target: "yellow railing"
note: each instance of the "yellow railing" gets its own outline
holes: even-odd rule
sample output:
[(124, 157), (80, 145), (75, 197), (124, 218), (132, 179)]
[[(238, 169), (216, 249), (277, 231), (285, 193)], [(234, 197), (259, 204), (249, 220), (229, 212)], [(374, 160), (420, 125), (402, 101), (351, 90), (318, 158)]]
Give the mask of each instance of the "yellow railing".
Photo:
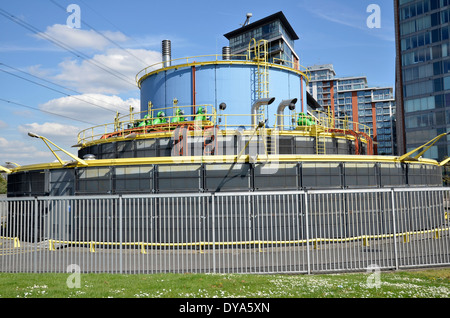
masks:
[(311, 79), (311, 74), (310, 70), (306, 67), (302, 65), (298, 64), (295, 64), (294, 62), (278, 58), (273, 58), (273, 63), (275, 64), (286, 65), (290, 68), (296, 69), (296, 67), (303, 73), (306, 81), (306, 85), (308, 85)]
[[(304, 114), (300, 113), (294, 112), (292, 114), (286, 115), (276, 115), (275, 126), (274, 128), (278, 130), (289, 130), (298, 129), (310, 131), (317, 126), (321, 127), (325, 129), (340, 129), (344, 131), (350, 130), (355, 131), (362, 132), (366, 134), (370, 137), (372, 137), (372, 129), (368, 126), (357, 122), (335, 118), (324, 112), (318, 111), (312, 111), (310, 116), (304, 115), (310, 119), (310, 124), (299, 124), (298, 118)], [(281, 125), (278, 124), (279, 117), (281, 117)], [(288, 124), (285, 124), (287, 119)]]
[[(144, 76), (156, 70), (164, 68), (164, 64), (168, 63), (172, 67), (187, 65), (194, 63), (209, 62), (214, 61), (218, 62), (219, 61), (224, 61), (222, 54), (215, 54), (211, 55), (203, 55), (187, 57), (173, 59), (169, 61), (162, 61), (151, 65), (143, 69), (136, 74), (136, 81), (139, 85), (139, 80)], [(247, 54), (228, 54), (229, 60), (246, 61), (250, 61)]]
[[(151, 132), (165, 130), (170, 131), (183, 124), (204, 126), (205, 125), (214, 125), (217, 119), (217, 115), (214, 106), (210, 105), (190, 105), (188, 106), (177, 106), (162, 108), (152, 108), (147, 111), (131, 113), (120, 117), (116, 117), (114, 122), (91, 127), (82, 131), (78, 135), (78, 146), (99, 140), (114, 137), (126, 137), (133, 133), (145, 134)], [(201, 108), (205, 111), (199, 115), (195, 113)], [(166, 115), (167, 110), (173, 110), (173, 115)], [(177, 110), (184, 111), (184, 114), (176, 114)], [(164, 112), (164, 116), (157, 117), (160, 112)]]
[[(157, 132), (169, 132), (174, 130), (182, 125), (191, 127), (193, 129), (200, 129), (213, 126), (221, 130), (251, 130), (255, 129), (261, 115), (265, 121), (265, 114), (225, 114), (216, 111), (214, 105), (191, 105), (183, 106), (173, 105), (175, 106), (160, 108), (154, 108), (150, 107), (147, 111), (130, 113), (121, 117), (117, 116), (114, 122), (96, 126), (81, 131), (78, 135), (78, 147), (94, 142), (105, 140), (114, 137), (120, 137), (125, 138), (130, 137), (134, 134), (144, 137)], [(371, 128), (363, 124), (346, 120), (333, 118), (329, 114), (318, 111), (312, 111), (309, 116), (302, 113), (293, 112), (286, 115), (275, 115), (275, 124), (273, 128), (276, 130), (302, 130), (310, 132), (317, 132), (317, 128), (324, 130), (334, 128), (346, 131), (352, 130), (366, 133), (370, 137), (372, 137)], [(300, 123), (298, 119), (306, 115), (311, 120), (308, 125)], [(200, 108), (204, 109), (202, 114), (197, 113)], [(252, 116), (258, 116), (257, 120), (252, 121)], [(278, 123), (281, 116), (281, 124)], [(250, 122), (256, 123), (253, 126)]]
[[(195, 130), (213, 126), (222, 130), (252, 130), (256, 128), (257, 124), (250, 124), (252, 116), (257, 116), (260, 120), (262, 115), (265, 122), (265, 114), (227, 114), (217, 113), (213, 105), (196, 105), (180, 106), (176, 106), (161, 108), (151, 108), (147, 111), (131, 113), (120, 117), (116, 117), (114, 122), (96, 126), (81, 131), (78, 135), (78, 141), (77, 146), (82, 146), (92, 142), (96, 142), (104, 140), (114, 137), (120, 137), (125, 138), (129, 137), (135, 133), (142, 137), (148, 136), (157, 132), (170, 132), (181, 126), (188, 126)], [(200, 107), (205, 111), (200, 114), (196, 114)], [(163, 112), (162, 116), (158, 118), (158, 113)], [(183, 110), (184, 114), (176, 113)], [(155, 122), (159, 118), (161, 122)], [(257, 119), (253, 122), (257, 123)], [(166, 115), (169, 113), (173, 115)]]
[[(388, 234), (363, 235), (339, 238), (317, 238), (294, 240), (263, 240), (241, 241), (231, 241), (217, 242), (203, 241), (178, 243), (176, 242), (169, 243), (147, 242), (114, 242), (92, 241), (77, 241), (48, 239), (48, 250), (52, 251), (56, 251), (56, 244), (69, 245), (79, 247), (88, 246), (91, 253), (96, 253), (96, 247), (100, 248), (105, 247), (119, 246), (138, 247), (141, 254), (147, 254), (147, 249), (167, 247), (184, 247), (199, 248), (200, 252), (209, 246), (251, 246), (260, 248), (273, 247), (308, 244), (311, 243), (313, 248), (317, 249), (320, 244), (347, 243), (352, 242), (356, 243), (361, 242), (363, 246), (370, 246), (370, 242), (385, 239), (400, 238), (399, 242), (405, 244), (410, 243), (415, 235), (418, 239), (422, 239), (426, 236), (433, 239), (441, 239), (446, 232), (450, 231), (450, 227), (444, 227), (427, 230), (410, 231)], [(0, 237), (0, 239), (10, 240), (14, 243), (13, 248), (18, 249), (22, 247), (18, 237)]]
[[(167, 63), (173, 68), (187, 66), (194, 64), (211, 63), (230, 63), (257, 64), (253, 59), (249, 58), (249, 54), (232, 54), (226, 55), (230, 58), (224, 60), (222, 54), (216, 54), (212, 55), (203, 55), (188, 57), (173, 59), (169, 61), (162, 61), (151, 65), (145, 68), (138, 72), (135, 78), (138, 87), (140, 87), (140, 82), (142, 78), (154, 72), (164, 68), (164, 64)], [(310, 79), (310, 72), (306, 67), (299, 65), (299, 69), (295, 69), (294, 64), (286, 61), (287, 64), (292, 66), (287, 66), (275, 63), (266, 63), (267, 65), (283, 69), (288, 69), (298, 73), (304, 77), (308, 83)]]

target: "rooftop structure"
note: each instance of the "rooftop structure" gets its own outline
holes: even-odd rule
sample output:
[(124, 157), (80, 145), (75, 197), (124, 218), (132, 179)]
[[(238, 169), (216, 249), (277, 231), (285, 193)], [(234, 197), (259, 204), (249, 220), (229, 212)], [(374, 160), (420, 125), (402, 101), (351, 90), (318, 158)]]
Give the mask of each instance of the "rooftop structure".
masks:
[(262, 39), (268, 40), (268, 61), (274, 63), (287, 64), (294, 68), (298, 69), (299, 58), (294, 49), (294, 41), (300, 39), (284, 15), (281, 11), (252, 23), (246, 24), (239, 28), (227, 33), (224, 35), (229, 41), (229, 45), (231, 54), (246, 54), (250, 43), (253, 38), (256, 42)]

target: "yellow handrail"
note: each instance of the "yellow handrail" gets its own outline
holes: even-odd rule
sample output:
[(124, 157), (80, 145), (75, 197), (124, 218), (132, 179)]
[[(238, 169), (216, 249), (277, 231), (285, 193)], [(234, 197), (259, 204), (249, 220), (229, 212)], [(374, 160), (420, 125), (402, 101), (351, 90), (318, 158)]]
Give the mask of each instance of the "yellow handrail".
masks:
[[(165, 68), (174, 68), (192, 65), (206, 63), (204, 64), (213, 63), (226, 63), (235, 64), (239, 63), (248, 64), (257, 64), (256, 62), (249, 58), (248, 54), (234, 54), (228, 55), (230, 58), (224, 61), (221, 54), (214, 54), (212, 55), (202, 55), (189, 57), (179, 58), (164, 62), (159, 62), (151, 65), (145, 68), (138, 72), (135, 78), (138, 87), (140, 87), (140, 82), (142, 78), (149, 74), (153, 72), (157, 72), (161, 69), (164, 69), (164, 63), (169, 63), (172, 65)], [(305, 77), (308, 83), (310, 79), (310, 71), (305, 67), (300, 65), (298, 66), (302, 68), (300, 70), (290, 67), (274, 63), (266, 63), (267, 65), (283, 69), (288, 69), (296, 72)]]
[[(120, 117), (115, 117), (114, 123), (109, 123), (88, 128), (82, 131), (78, 135), (78, 143), (73, 147), (80, 147), (93, 142), (113, 137), (119, 137), (125, 139), (130, 138), (135, 133), (142, 137), (146, 137), (157, 132), (165, 131), (169, 132), (184, 124), (192, 127), (195, 129), (202, 129), (208, 126), (213, 126), (223, 130), (234, 130), (238, 129), (251, 130), (255, 128), (255, 125), (250, 124), (252, 116), (258, 116), (255, 114), (228, 114), (218, 113), (215, 109), (213, 105), (196, 105), (178, 106), (173, 107), (153, 108), (147, 111), (133, 113), (128, 115), (124, 115)], [(189, 109), (189, 113), (193, 107), (203, 107), (205, 112), (201, 114), (192, 113), (176, 115), (175, 109)], [(157, 125), (152, 124), (153, 120), (157, 118), (157, 114), (161, 111), (165, 112), (168, 110), (173, 110), (173, 115), (160, 117), (165, 119), (164, 123)], [(186, 121), (180, 122), (172, 122), (173, 118), (184, 117)], [(265, 114), (259, 115), (259, 119), (265, 120)], [(206, 120), (200, 121), (204, 116)], [(149, 116), (145, 119), (144, 114)], [(147, 123), (139, 126), (142, 122)]]
[[(132, 130), (140, 129), (139, 124), (143, 122), (147, 122), (149, 123), (142, 126), (142, 133), (146, 133), (146, 128), (152, 125), (152, 121), (158, 118), (157, 116), (158, 112), (171, 109), (175, 112), (176, 109), (189, 109), (203, 107), (206, 111), (201, 114), (190, 114), (176, 115), (176, 114), (168, 116), (164, 114), (165, 124), (163, 128), (170, 130), (179, 126), (179, 123), (172, 122), (172, 119), (179, 117), (187, 118), (186, 123), (190, 123), (194, 124), (199, 117), (206, 117), (208, 122), (212, 125), (216, 124), (217, 116), (216, 110), (213, 105), (189, 105), (185, 106), (181, 106), (158, 108), (153, 108), (147, 111), (132, 113), (120, 117), (116, 117), (113, 123), (109, 123), (95, 126), (81, 131), (78, 135), (78, 142), (76, 146), (81, 146), (87, 143), (92, 142), (106, 136), (116, 133), (125, 138), (127, 132), (132, 133)], [(151, 115), (147, 118), (141, 118), (145, 114)]]
[[(163, 68), (165, 63), (169, 63), (172, 67), (173, 66), (188, 64), (196, 62), (200, 62), (200, 60), (211, 61), (218, 61), (222, 60), (222, 54), (212, 54), (208, 55), (202, 55), (187, 57), (173, 59), (169, 61), (163, 61), (155, 63), (145, 68), (138, 72), (135, 78), (137, 84), (139, 83), (139, 79), (151, 72), (155, 71), (155, 70)], [(229, 54), (230, 59), (239, 60), (249, 61), (247, 54)]]
[[(89, 250), (92, 254), (96, 252), (95, 247), (128, 246), (132, 246), (139, 247), (140, 253), (144, 254), (148, 253), (145, 247), (150, 248), (173, 247), (198, 247), (202, 248), (209, 246), (241, 246), (252, 245), (259, 248), (272, 246), (285, 246), (312, 243), (312, 247), (316, 250), (320, 243), (355, 243), (360, 242), (365, 246), (369, 246), (371, 240), (375, 240), (396, 238), (400, 238), (402, 243), (406, 244), (411, 242), (411, 236), (417, 236), (420, 240), (420, 236), (429, 235), (434, 239), (441, 239), (443, 232), (450, 231), (450, 227), (444, 227), (427, 230), (407, 231), (395, 233), (379, 234), (366, 234), (355, 236), (333, 238), (331, 237), (319, 237), (307, 239), (279, 240), (265, 240), (221, 241), (217, 242), (205, 241), (183, 242), (145, 242), (141, 241), (135, 242), (116, 242), (94, 241), (78, 241), (51, 239), (48, 240), (48, 250), (52, 251), (56, 251), (56, 244), (72, 245), (78, 247), (85, 246), (89, 246)], [(9, 239), (14, 241), (14, 248), (21, 248), (19, 237), (0, 237), (3, 239)]]
[[(302, 65), (298, 64), (299, 71), (301, 71), (302, 72), (304, 76), (306, 81), (306, 85), (308, 85), (311, 79), (311, 74), (310, 70), (306, 67)], [(295, 64), (293, 61), (289, 61), (284, 59), (278, 58), (273, 58), (273, 62), (276, 64), (278, 64), (278, 62), (289, 65), (289, 67), (295, 69)]]
[[(318, 111), (311, 111), (312, 118), (314, 119), (316, 125), (325, 128), (329, 129), (333, 128), (345, 130), (355, 130), (355, 127), (358, 127), (358, 131), (366, 133), (368, 136), (373, 137), (371, 128), (368, 126), (357, 122), (335, 118), (324, 112)], [(298, 127), (304, 129), (308, 129), (308, 126), (300, 125), (297, 124), (297, 119), (302, 113), (295, 112), (289, 115), (280, 115), (276, 114), (275, 125), (274, 129), (282, 130), (286, 130), (286, 128), (292, 129)], [(282, 122), (284, 123), (284, 118), (289, 118), (289, 125), (278, 125), (278, 116), (283, 118)]]

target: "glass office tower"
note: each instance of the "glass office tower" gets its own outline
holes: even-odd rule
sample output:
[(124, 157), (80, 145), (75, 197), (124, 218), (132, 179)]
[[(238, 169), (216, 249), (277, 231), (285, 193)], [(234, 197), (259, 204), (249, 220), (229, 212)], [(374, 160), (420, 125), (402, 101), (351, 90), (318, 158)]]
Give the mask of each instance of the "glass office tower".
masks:
[[(399, 154), (410, 151), (422, 145), (440, 134), (450, 131), (450, 43), (449, 38), (450, 0), (394, 0), (396, 35), (396, 49), (397, 53), (396, 68), (396, 82), (397, 130)], [(425, 153), (424, 157), (441, 160), (450, 154), (450, 135), (439, 141)]]

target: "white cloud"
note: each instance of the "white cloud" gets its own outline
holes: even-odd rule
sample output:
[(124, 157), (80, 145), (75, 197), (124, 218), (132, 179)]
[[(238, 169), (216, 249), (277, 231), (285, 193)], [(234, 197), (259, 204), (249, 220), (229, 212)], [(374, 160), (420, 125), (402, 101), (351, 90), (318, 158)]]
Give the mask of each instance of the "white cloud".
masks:
[(44, 159), (49, 158), (49, 153), (45, 151), (39, 149), (32, 145), (19, 140), (8, 140), (0, 136), (0, 164), (8, 161), (17, 162), (18, 164), (22, 164), (30, 162), (34, 162), (35, 163), (41, 159), (46, 160)]
[(68, 137), (73, 138), (77, 135), (80, 129), (76, 126), (72, 126), (58, 123), (47, 122), (42, 124), (37, 123), (25, 124), (19, 126), (18, 128), (20, 132), (25, 133), (32, 132), (43, 136), (48, 138), (53, 141), (54, 140), (63, 140)]
[[(83, 93), (117, 94), (137, 89), (135, 78), (137, 73), (144, 68), (161, 61), (161, 52), (144, 49), (132, 49), (135, 41), (120, 32), (104, 31), (100, 34), (93, 30), (70, 28), (65, 25), (56, 24), (48, 27), (46, 31), (34, 36), (41, 39), (49, 38), (60, 42), (72, 48), (84, 52), (76, 57), (70, 56), (58, 64), (58, 69), (50, 79), (55, 80), (63, 85), (71, 87)], [(42, 74), (49, 73), (38, 65), (29, 70)]]
[(74, 49), (85, 49), (87, 48), (97, 50), (102, 50), (113, 44), (108, 40), (109, 39), (115, 42), (123, 42), (127, 41), (127, 37), (123, 33), (108, 31), (97, 32), (93, 30), (87, 30), (67, 27), (67, 25), (55, 24), (47, 27), (46, 31), (36, 34), (35, 37), (36, 37), (48, 40), (60, 42)]
[(136, 74), (145, 67), (157, 63), (161, 61), (161, 54), (158, 52), (139, 49), (128, 50), (116, 49), (109, 49), (103, 54), (97, 54), (88, 60), (79, 61), (72, 59), (65, 60), (59, 64), (60, 73), (52, 78), (71, 86), (83, 93), (92, 93), (117, 94), (138, 89), (135, 80)]
[[(76, 95), (73, 97), (64, 97), (51, 100), (41, 105), (40, 104), (40, 109), (65, 116), (94, 124), (99, 124), (112, 123), (117, 112), (124, 114), (129, 113), (129, 107), (132, 106), (136, 111), (140, 109), (140, 100), (133, 98), (123, 99), (118, 96), (111, 96), (99, 94), (84, 94), (82, 95)], [(94, 105), (96, 105), (102, 106), (100, 107)]]
[(0, 52), (8, 53), (11, 54), (11, 52), (51, 52), (56, 51), (54, 52), (61, 50), (61, 49), (54, 47), (50, 47), (44, 46), (46, 47), (38, 46), (24, 46), (9, 44), (2, 43), (1, 45), (0, 43)]
[[(12, 154), (23, 164), (36, 163), (39, 161), (44, 162), (52, 162), (56, 160), (56, 158), (45, 144), (44, 142), (27, 136), (28, 132), (32, 132), (48, 139), (59, 147), (75, 155), (77, 154), (77, 150), (70, 147), (77, 142), (77, 137), (81, 127), (52, 122), (47, 122), (42, 124), (38, 123), (34, 123), (19, 125), (18, 130), (25, 136), (26, 143), (21, 142), (15, 146), (16, 152)], [(69, 156), (61, 152), (57, 152), (57, 155), (63, 160), (70, 160)], [(53, 150), (58, 150), (55, 145), (49, 144), (50, 148)], [(18, 154), (16, 150), (20, 148), (23, 149), (23, 154)], [(31, 155), (36, 152), (36, 157)]]

